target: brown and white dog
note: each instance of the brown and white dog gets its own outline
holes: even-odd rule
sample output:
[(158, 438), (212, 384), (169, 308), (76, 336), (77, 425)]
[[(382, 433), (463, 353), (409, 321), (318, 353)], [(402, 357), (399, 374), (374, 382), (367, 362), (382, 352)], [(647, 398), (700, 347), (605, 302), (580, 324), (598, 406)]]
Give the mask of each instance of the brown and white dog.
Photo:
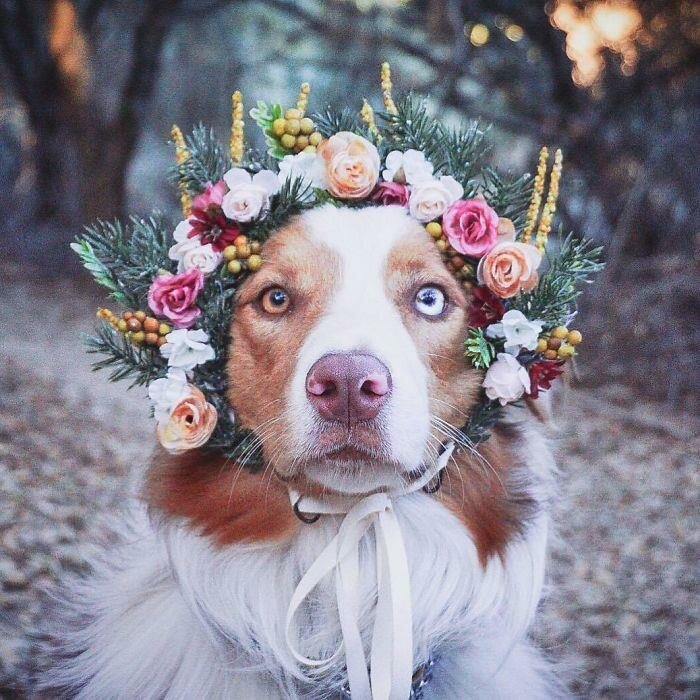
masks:
[[(238, 421), (257, 434), (267, 468), (256, 475), (200, 451), (174, 456), (158, 451), (146, 476), (142, 494), (122, 517), (120, 541), (93, 562), (92, 575), (72, 585), (72, 604), (57, 637), (60, 659), (43, 680), (44, 687), (79, 698), (336, 698), (346, 678), (343, 658), (320, 680), (304, 682), (285, 642), (285, 611), (298, 580), (338, 529), (339, 517), (325, 516), (313, 524), (302, 524), (290, 507), (289, 484), (302, 493), (364, 494), (397, 486), (434, 459), (442, 444), (454, 438), (477, 398), (482, 376), (465, 362), (462, 344), (468, 328), (465, 292), (444, 265), (429, 235), (399, 207), (341, 208), (326, 206), (307, 212), (277, 232), (264, 246), (265, 265), (245, 282), (237, 296), (229, 363), (230, 401)], [(394, 505), (407, 550), (413, 608), (414, 666), (434, 658), (432, 678), (423, 691), (423, 698), (550, 698), (562, 692), (527, 634), (542, 593), (554, 463), (530, 410), (514, 409), (477, 451), (461, 448), (450, 462), (440, 492), (430, 494), (420, 491), (396, 499)], [(308, 656), (324, 657), (337, 647), (341, 636), (332, 580), (316, 588), (310, 605), (297, 618)], [(358, 592), (364, 643), (369, 646), (376, 596), (375, 562), (369, 546), (361, 550), (362, 575)]]

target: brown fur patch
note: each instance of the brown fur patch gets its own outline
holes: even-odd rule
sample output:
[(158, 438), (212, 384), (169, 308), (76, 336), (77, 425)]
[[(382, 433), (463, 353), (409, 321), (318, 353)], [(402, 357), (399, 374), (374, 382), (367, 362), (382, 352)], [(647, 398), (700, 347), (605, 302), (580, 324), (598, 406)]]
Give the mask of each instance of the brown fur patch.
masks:
[[(421, 228), (420, 232), (396, 248), (389, 257), (386, 274), (388, 292), (402, 313), (403, 320), (429, 370), (429, 389), (432, 415), (450, 425), (439, 423), (432, 426), (434, 441), (447, 442), (451, 426), (457, 428), (466, 422), (470, 409), (478, 398), (483, 374), (469, 367), (464, 358), (463, 342), (468, 330), (467, 306), (468, 300), (463, 290), (444, 265), (432, 241)], [(526, 471), (517, 459), (519, 435), (501, 429), (479, 448), (480, 458), (462, 450), (451, 464), (444, 478), (444, 485), (438, 496), (460, 519), (472, 534), (482, 564), (492, 555), (502, 555), (508, 542), (522, 529), (534, 506), (534, 502), (527, 494), (521, 476)], [(415, 312), (412, 304), (417, 289), (424, 284), (438, 284), (450, 299), (447, 315), (438, 319), (426, 318)]]
[[(288, 382), (293, 373), (299, 350), (309, 330), (324, 310), (331, 297), (340, 274), (340, 264), (335, 254), (326, 247), (312, 242), (294, 221), (267, 242), (263, 249), (264, 266), (245, 282), (237, 298), (236, 312), (231, 330), (232, 339), (228, 365), (229, 387), (229, 399), (242, 425), (254, 431), (280, 414)], [(264, 315), (259, 308), (258, 297), (265, 289), (277, 285), (284, 287), (291, 296), (288, 312), (275, 316)], [(283, 434), (285, 426), (278, 424), (276, 432)]]
[(146, 483), (146, 498), (150, 507), (169, 517), (184, 518), (203, 535), (209, 537), (218, 545), (224, 546), (236, 543), (282, 540), (291, 535), (299, 525), (290, 506), (286, 488), (276, 478), (269, 479), (260, 474), (252, 474), (229, 463), (224, 457), (197, 450), (174, 456), (160, 450), (156, 455)]
[(533, 516), (536, 510), (536, 501), (528, 494), (527, 468), (518, 457), (520, 438), (516, 431), (510, 431), (510, 425), (508, 430), (495, 429), (489, 439), (477, 448), (479, 457), (462, 450), (451, 463), (443, 480), (443, 486), (436, 496), (468, 527), (473, 539), (481, 562), (484, 566), (490, 556), (503, 556), (507, 545), (515, 535), (521, 534), (525, 525)]

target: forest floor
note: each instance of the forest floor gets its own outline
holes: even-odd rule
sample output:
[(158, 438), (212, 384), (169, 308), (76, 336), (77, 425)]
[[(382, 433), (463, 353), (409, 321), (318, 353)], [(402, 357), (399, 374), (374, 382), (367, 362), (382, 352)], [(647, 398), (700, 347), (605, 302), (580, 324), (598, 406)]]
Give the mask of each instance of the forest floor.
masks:
[[(629, 698), (696, 697), (700, 686), (697, 655), (700, 636), (697, 572), (700, 538), (697, 523), (700, 422), (692, 414), (639, 395), (638, 389), (612, 382), (594, 387), (587, 378), (585, 386), (572, 389), (557, 412), (560, 496), (556, 506), (557, 537), (552, 546), (549, 593), (534, 634), (550, 656), (560, 662), (574, 692), (581, 697)], [(38, 282), (13, 267), (3, 265), (0, 313), (0, 568), (0, 698), (24, 698), (28, 690), (23, 669), (31, 666), (31, 631), (41, 625), (44, 600), (41, 590), (66, 572), (81, 570), (86, 542), (94, 537), (97, 519), (122, 501), (151, 449), (152, 439), (142, 392), (107, 384), (105, 377), (92, 375), (78, 334), (91, 328), (99, 297), (74, 282)]]

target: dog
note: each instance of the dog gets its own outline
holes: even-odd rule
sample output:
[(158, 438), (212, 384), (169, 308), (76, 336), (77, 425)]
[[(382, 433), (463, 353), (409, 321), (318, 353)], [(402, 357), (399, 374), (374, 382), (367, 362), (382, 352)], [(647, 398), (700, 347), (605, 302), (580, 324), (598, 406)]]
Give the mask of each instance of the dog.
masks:
[[(230, 404), (239, 424), (255, 432), (265, 468), (254, 472), (203, 450), (173, 456), (159, 449), (145, 474), (140, 494), (117, 519), (116, 540), (91, 562), (90, 574), (71, 583), (53, 635), (51, 666), (37, 686), (44, 695), (86, 698), (349, 698), (344, 654), (332, 656), (342, 637), (332, 576), (319, 583), (294, 618), (294, 633), (306, 656), (331, 659), (321, 675), (302, 672), (285, 639), (285, 618), (296, 584), (339, 529), (340, 514), (300, 520), (290, 502), (290, 487), (303, 494), (358, 497), (404, 486), (427, 464), (433, 464), (448, 443), (455, 445), (438, 491), (417, 490), (395, 499), (393, 506), (405, 545), (412, 604), (413, 667), (424, 679), (412, 698), (552, 698), (564, 694), (547, 661), (527, 637), (542, 594), (555, 468), (538, 407), (508, 409), (486, 441), (474, 449), (459, 431), (479, 395), (483, 375), (468, 365), (462, 351), (468, 327), (469, 293), (451, 274), (424, 228), (397, 206), (342, 208), (325, 205), (299, 215), (271, 236), (263, 248), (264, 265), (237, 292), (227, 368)], [(366, 536), (359, 547), (360, 574), (356, 589), (363, 645), (369, 650), (377, 595), (375, 548)]]

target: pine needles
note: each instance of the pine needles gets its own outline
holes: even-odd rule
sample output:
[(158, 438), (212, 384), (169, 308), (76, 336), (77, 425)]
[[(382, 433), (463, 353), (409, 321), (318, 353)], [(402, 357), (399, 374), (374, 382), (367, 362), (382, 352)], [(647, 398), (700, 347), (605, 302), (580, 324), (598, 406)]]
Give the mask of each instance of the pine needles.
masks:
[(529, 319), (539, 319), (545, 322), (545, 327), (551, 327), (567, 322), (574, 314), (576, 301), (581, 292), (580, 285), (590, 283), (592, 275), (602, 270), (603, 266), (600, 260), (603, 249), (594, 245), (591, 241), (577, 238), (571, 233), (562, 241), (558, 254), (553, 257), (547, 256), (549, 267), (541, 276), (537, 287), (531, 292), (520, 295), (511, 302), (510, 308), (521, 310)]

